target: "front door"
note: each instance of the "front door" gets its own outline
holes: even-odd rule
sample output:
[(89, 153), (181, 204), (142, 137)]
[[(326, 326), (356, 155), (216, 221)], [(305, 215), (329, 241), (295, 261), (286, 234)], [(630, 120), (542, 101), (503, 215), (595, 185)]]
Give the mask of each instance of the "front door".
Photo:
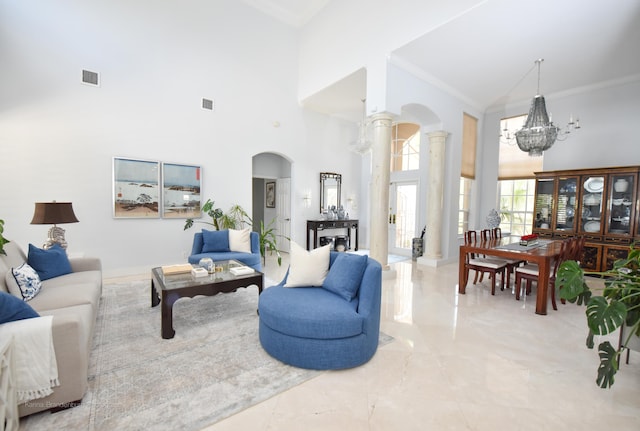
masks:
[(412, 240), (416, 236), (417, 198), (417, 181), (408, 181), (404, 182), (393, 182), (390, 184), (389, 195), (390, 208), (389, 217), (389, 253), (404, 256), (411, 256), (412, 250)]

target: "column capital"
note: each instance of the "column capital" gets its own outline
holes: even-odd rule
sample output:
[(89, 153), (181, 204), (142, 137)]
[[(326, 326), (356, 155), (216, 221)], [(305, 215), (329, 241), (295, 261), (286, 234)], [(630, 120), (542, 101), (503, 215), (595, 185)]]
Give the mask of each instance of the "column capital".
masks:
[(441, 130), (442, 131), (436, 131), (427, 133), (428, 138), (431, 140), (435, 140), (440, 139), (444, 140), (448, 137), (449, 133), (445, 131)]
[(385, 112), (379, 112), (381, 113), (376, 113), (370, 116), (371, 121), (372, 123), (379, 122), (383, 122), (387, 121), (391, 123), (393, 119), (392, 115)]

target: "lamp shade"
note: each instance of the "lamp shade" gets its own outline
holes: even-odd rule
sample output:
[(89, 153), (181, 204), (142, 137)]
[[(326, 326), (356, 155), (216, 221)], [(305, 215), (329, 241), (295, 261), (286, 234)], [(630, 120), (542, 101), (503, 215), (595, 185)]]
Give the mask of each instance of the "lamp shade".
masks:
[(73, 210), (71, 202), (37, 202), (35, 205), (35, 210), (31, 224), (55, 224), (74, 223), (79, 221), (76, 217)]

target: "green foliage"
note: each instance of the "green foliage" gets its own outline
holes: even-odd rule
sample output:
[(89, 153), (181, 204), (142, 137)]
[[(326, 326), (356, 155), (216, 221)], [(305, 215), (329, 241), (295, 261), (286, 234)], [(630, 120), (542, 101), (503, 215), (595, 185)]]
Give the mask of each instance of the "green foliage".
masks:
[(196, 220), (190, 218), (185, 221), (184, 230), (186, 230), (192, 227), (194, 223), (201, 223), (210, 225), (215, 227), (215, 230), (230, 229), (235, 229), (243, 227), (246, 224), (251, 224), (248, 216), (244, 209), (239, 205), (233, 205), (226, 214), (221, 208), (215, 208), (215, 202), (208, 199), (202, 207), (202, 211), (210, 217), (212, 221), (211, 222)]
[(277, 247), (277, 240), (275, 232), (275, 228), (273, 226), (275, 219), (272, 219), (268, 226), (265, 229), (264, 221), (260, 221), (259, 244), (260, 252), (263, 259), (263, 266), (266, 261), (266, 252), (268, 247), (271, 253), (276, 252), (278, 259), (277, 259), (279, 267), (281, 265), (282, 259), (280, 252)]
[(10, 242), (10, 241), (5, 238), (4, 238), (3, 234), (4, 230), (4, 220), (0, 219), (0, 254), (6, 255), (6, 253), (4, 250), (4, 245)]
[[(560, 298), (582, 305), (586, 303), (586, 310), (588, 333), (586, 344), (590, 350), (594, 347), (594, 336), (610, 334), (625, 325), (629, 329), (627, 338), (623, 341), (622, 345), (628, 345), (632, 336), (640, 336), (640, 249), (635, 249), (635, 244), (631, 244), (627, 259), (622, 259), (615, 262), (612, 269), (604, 272), (586, 272), (574, 261), (565, 261), (559, 268), (556, 281), (559, 291)], [(596, 383), (602, 388), (610, 388), (614, 383), (622, 349), (617, 350), (608, 341), (604, 341), (598, 346), (600, 361)], [(593, 292), (585, 281), (585, 275), (600, 277), (604, 278), (604, 288), (599, 292)]]

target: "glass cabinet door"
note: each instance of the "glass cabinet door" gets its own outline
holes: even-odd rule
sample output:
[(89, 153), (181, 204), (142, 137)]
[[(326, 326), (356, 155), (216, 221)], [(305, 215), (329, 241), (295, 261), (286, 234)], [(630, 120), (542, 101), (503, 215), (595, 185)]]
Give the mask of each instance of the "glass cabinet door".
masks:
[(634, 212), (634, 205), (633, 198), (635, 195), (635, 174), (630, 173), (611, 174), (609, 187), (610, 189), (610, 199), (608, 200), (606, 234), (628, 236), (632, 234), (631, 229)]
[(583, 189), (581, 213), (581, 231), (587, 233), (602, 233), (603, 205), (602, 199), (605, 183), (605, 176), (589, 176), (583, 178)]
[(552, 225), (551, 218), (553, 215), (553, 206), (554, 188), (555, 182), (553, 178), (542, 178), (537, 180), (536, 187), (536, 196), (534, 212), (535, 216), (534, 227), (537, 229), (545, 229), (550, 230)]
[(558, 181), (558, 190), (555, 220), (555, 230), (571, 232), (575, 232), (576, 209), (578, 206), (577, 197), (577, 191), (578, 177), (560, 177)]

